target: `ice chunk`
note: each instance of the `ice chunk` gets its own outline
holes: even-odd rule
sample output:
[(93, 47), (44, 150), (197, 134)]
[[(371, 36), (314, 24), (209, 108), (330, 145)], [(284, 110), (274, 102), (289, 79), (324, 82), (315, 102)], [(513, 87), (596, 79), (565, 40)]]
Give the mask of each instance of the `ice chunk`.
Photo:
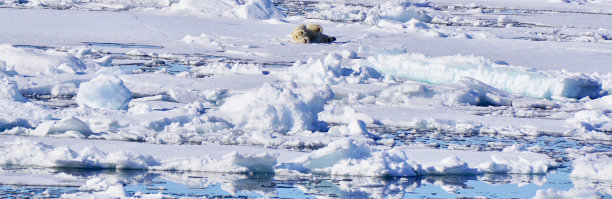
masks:
[(329, 87), (325, 86), (319, 88), (309, 87), (298, 89), (291, 86), (284, 87), (274, 86), (266, 83), (259, 88), (249, 91), (243, 94), (237, 95), (227, 98), (227, 100), (219, 109), (223, 117), (227, 118), (235, 125), (242, 128), (280, 132), (285, 133), (290, 131), (311, 130), (319, 130), (317, 114), (322, 111), (325, 103), (334, 96)]
[(68, 117), (58, 121), (50, 121), (40, 124), (32, 133), (33, 135), (40, 136), (55, 135), (68, 133), (73, 132), (77, 132), (77, 137), (87, 137), (92, 134), (92, 132), (88, 125), (84, 122), (74, 117)]
[(498, 89), (509, 92), (539, 98), (553, 99), (554, 98), (575, 98), (579, 99), (587, 96), (593, 98), (599, 97), (602, 90), (601, 83), (594, 79), (581, 74), (570, 74), (558, 72), (535, 71), (520, 67), (501, 65), (492, 62), (481, 57), (467, 56), (458, 55), (454, 56), (430, 57), (420, 54), (379, 54), (361, 62), (362, 65), (374, 68), (385, 75), (392, 75), (405, 78), (416, 81), (434, 84), (449, 84), (454, 83), (468, 77), (472, 78)]
[(100, 75), (87, 82), (81, 83), (76, 98), (76, 102), (81, 106), (86, 106), (103, 109), (114, 110), (124, 110), (128, 108), (132, 93), (127, 89), (122, 80), (114, 76), (108, 75)]
[(53, 50), (41, 51), (36, 51), (17, 48), (7, 44), (0, 45), (0, 61), (5, 62), (7, 71), (14, 71), (19, 74), (22, 75), (34, 76), (44, 74), (69, 73), (76, 73), (86, 68), (85, 64), (79, 59), (67, 53)]
[(24, 102), (28, 101), (28, 100), (24, 98), (22, 94), (19, 90), (17, 84), (13, 81), (9, 80), (6, 78), (0, 78), (0, 101), (9, 101)]

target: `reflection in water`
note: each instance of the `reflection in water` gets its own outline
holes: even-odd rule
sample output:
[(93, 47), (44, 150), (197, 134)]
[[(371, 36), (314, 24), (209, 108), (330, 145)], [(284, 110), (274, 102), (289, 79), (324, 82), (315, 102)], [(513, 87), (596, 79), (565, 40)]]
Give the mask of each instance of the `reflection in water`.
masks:
[(82, 190), (74, 187), (46, 185), (32, 187), (36, 182), (11, 183), (6, 181), (7, 176), (23, 176), (31, 179), (46, 178), (51, 182), (62, 182), (70, 184), (82, 184), (92, 178), (117, 178), (123, 184), (127, 196), (134, 196), (140, 194), (160, 194), (178, 197), (268, 197), (310, 198), (317, 197), (363, 198), (399, 198), (432, 197), (482, 196), (491, 198), (502, 197), (533, 197), (537, 190), (552, 188), (559, 190), (568, 190), (574, 187), (597, 189), (601, 195), (608, 195), (612, 192), (610, 183), (600, 182), (595, 183), (582, 180), (574, 182), (568, 177), (569, 171), (552, 172), (546, 175), (517, 175), (495, 174), (473, 175), (449, 175), (400, 178), (382, 178), (360, 177), (304, 175), (288, 175), (256, 174), (252, 175), (202, 172), (181, 172), (129, 170), (125, 171), (72, 169), (2, 169), (0, 173), (0, 197), (17, 197), (24, 193), (32, 195), (46, 196), (50, 193), (57, 197), (63, 193), (74, 193)]

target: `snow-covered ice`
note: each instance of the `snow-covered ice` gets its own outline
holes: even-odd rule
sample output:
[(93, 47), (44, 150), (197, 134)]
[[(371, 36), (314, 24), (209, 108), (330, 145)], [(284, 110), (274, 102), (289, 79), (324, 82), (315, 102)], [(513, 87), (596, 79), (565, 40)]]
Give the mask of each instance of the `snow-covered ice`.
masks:
[[(519, 198), (611, 197), (612, 108), (611, 25), (612, 2), (602, 0), (594, 1), (571, 0), (454, 1), (440, 0), (340, 1), (246, 0), (242, 1), (150, 0), (0, 1), (0, 47), (0, 194), (4, 185), (29, 185), (74, 187), (60, 196), (70, 198), (105, 197), (164, 197), (167, 187), (146, 187), (159, 192), (131, 191), (134, 182), (127, 177), (102, 172), (85, 177), (68, 172), (75, 170), (99, 170), (120, 173), (130, 170), (160, 176), (165, 180), (194, 187), (218, 187), (234, 196), (245, 190), (256, 192), (252, 197), (280, 197), (287, 192), (275, 191), (284, 185), (312, 196), (323, 193), (330, 197), (399, 197), (408, 192), (425, 194), (424, 186), (438, 186), (440, 196), (511, 197), (493, 189), (490, 196), (470, 193), (465, 181), (476, 180), (477, 186), (495, 186), (500, 180), (526, 189), (523, 183), (538, 186)], [(338, 39), (330, 44), (298, 44), (291, 41), (290, 33), (297, 24), (320, 23), (328, 34)], [(257, 179), (253, 186), (245, 182), (253, 179), (233, 176), (243, 174), (248, 176), (271, 175)], [(446, 179), (461, 176), (469, 179), (454, 184)], [(199, 171), (216, 179), (192, 178)], [(293, 183), (297, 177), (321, 184)], [(59, 196), (47, 189), (41, 196)]]

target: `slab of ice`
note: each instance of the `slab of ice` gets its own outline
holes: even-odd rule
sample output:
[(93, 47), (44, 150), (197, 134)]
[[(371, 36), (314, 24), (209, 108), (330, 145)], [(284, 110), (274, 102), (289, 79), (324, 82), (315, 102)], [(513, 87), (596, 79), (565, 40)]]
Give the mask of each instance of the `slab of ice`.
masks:
[(345, 139), (328, 144), (328, 146), (298, 158), (288, 163), (282, 164), (279, 168), (294, 170), (307, 173), (315, 173), (336, 175), (359, 176), (415, 176), (417, 175), (403, 152), (394, 150), (389, 151), (383, 150), (377, 150), (370, 147), (363, 143), (357, 143), (348, 139)]
[(94, 108), (113, 110), (123, 110), (128, 108), (128, 105), (132, 97), (131, 91), (124, 85), (122, 80), (114, 76), (108, 75), (100, 75), (87, 82), (81, 83), (76, 98), (76, 102), (81, 106), (88, 106)]
[(601, 83), (594, 79), (581, 74), (574, 74), (540, 71), (513, 66), (500, 65), (481, 57), (455, 55), (457, 56), (428, 57), (421, 54), (378, 54), (360, 62), (361, 65), (371, 67), (386, 75), (391, 75), (425, 83), (438, 84), (449, 84), (454, 83), (466, 77), (472, 78), (501, 90), (533, 97), (550, 99), (557, 98), (579, 98), (588, 97), (595, 98), (601, 95)]
[(32, 135), (41, 136), (56, 135), (60, 135), (75, 136), (79, 138), (85, 138), (92, 134), (92, 131), (88, 125), (88, 124), (74, 117), (68, 117), (58, 121), (51, 121), (45, 122), (39, 125), (32, 133)]
[(242, 155), (236, 152), (232, 152), (223, 156), (221, 160), (215, 159), (208, 156), (200, 157), (176, 158), (162, 161), (162, 165), (152, 168), (156, 170), (170, 170), (193, 171), (221, 172), (230, 173), (274, 173), (274, 167), (277, 162), (277, 155), (267, 153), (256, 155)]
[(602, 153), (598, 153), (588, 154), (578, 158), (574, 160), (572, 164), (573, 169), (569, 177), (578, 178), (583, 178), (593, 180), (599, 180), (612, 181), (612, 153), (608, 152), (604, 152)]
[(7, 165), (35, 166), (50, 167), (92, 168), (106, 168), (129, 169), (142, 169), (146, 168), (150, 165), (159, 164), (151, 158), (123, 151), (107, 154), (94, 147), (89, 147), (77, 152), (72, 150), (68, 146), (60, 147), (56, 147), (44, 144), (40, 142), (35, 142), (23, 139), (18, 139), (11, 143), (5, 143), (6, 149), (0, 151), (2, 155), (0, 159), (0, 165)]
[(24, 75), (33, 76), (45, 74), (68, 73), (76, 73), (86, 68), (86, 66), (83, 61), (67, 53), (53, 50), (42, 51), (40, 50), (28, 50), (14, 47), (7, 44), (2, 44), (0, 47), (0, 61), (5, 62), (6, 71), (13, 71), (20, 75)]
[[(118, 148), (114, 145), (112, 151), (99, 149), (95, 145), (80, 147), (75, 147), (74, 144), (55, 146), (25, 139), (16, 139), (15, 141), (2, 143), (3, 148), (0, 151), (0, 165), (9, 166), (29, 166), (52, 167), (84, 168), (115, 169), (119, 170), (128, 169), (157, 170), (180, 171), (201, 171), (235, 173), (274, 173), (274, 167), (277, 163), (278, 154), (271, 153), (251, 154), (252, 151), (243, 151), (239, 153), (235, 151), (224, 154), (223, 150), (219, 151), (210, 150), (202, 155), (202, 151), (193, 151), (193, 153), (180, 155), (174, 154), (169, 158), (161, 158), (171, 154), (163, 154), (145, 155), (125, 150), (136, 146), (126, 146), (129, 148)], [(194, 154), (201, 154), (200, 156), (190, 156)], [(223, 154), (222, 156), (216, 153)]]
[(536, 174), (546, 173), (548, 169), (556, 166), (556, 163), (549, 157), (543, 154), (528, 152), (510, 152), (488, 151), (484, 152), (474, 151), (445, 150), (433, 149), (414, 149), (404, 146), (403, 149), (410, 159), (420, 164), (420, 173), (427, 174), (439, 174), (452, 173), (456, 174), (463, 173), (511, 173)]
[(550, 168), (556, 166), (555, 162), (546, 155), (528, 152), (497, 152), (493, 151), (485, 152), (430, 149), (414, 149), (406, 147), (397, 147), (389, 148), (377, 146), (371, 146), (346, 139), (330, 143), (328, 146), (312, 152), (287, 163), (281, 164), (279, 168), (309, 173), (319, 173), (335, 175), (364, 176), (407, 176), (453, 174), (465, 175), (485, 173), (545, 173)]

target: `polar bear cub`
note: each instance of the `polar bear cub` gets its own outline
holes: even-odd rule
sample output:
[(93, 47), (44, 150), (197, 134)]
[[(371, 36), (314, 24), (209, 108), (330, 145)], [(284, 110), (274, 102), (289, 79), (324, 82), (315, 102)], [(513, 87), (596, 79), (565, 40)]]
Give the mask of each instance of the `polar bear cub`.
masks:
[(299, 43), (329, 43), (334, 41), (337, 39), (334, 37), (328, 36), (322, 33), (322, 29), (321, 25), (316, 24), (312, 24), (304, 25), (302, 24), (297, 26), (294, 30), (291, 35), (294, 42)]

